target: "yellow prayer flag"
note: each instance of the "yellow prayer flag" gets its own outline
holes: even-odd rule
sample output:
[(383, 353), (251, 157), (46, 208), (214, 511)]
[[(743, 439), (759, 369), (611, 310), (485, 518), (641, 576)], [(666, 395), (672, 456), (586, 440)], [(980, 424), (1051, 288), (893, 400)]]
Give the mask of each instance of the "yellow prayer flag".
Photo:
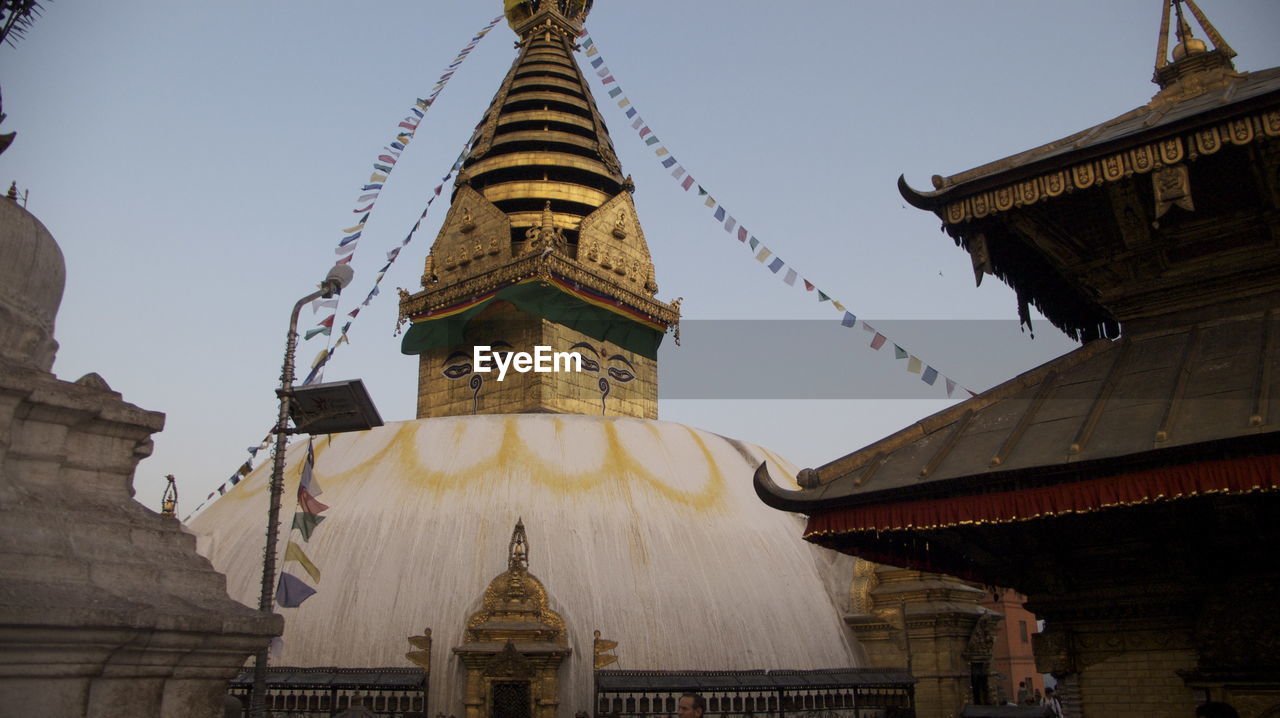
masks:
[(655, 156), (661, 157), (669, 154), (669, 151), (665, 147), (661, 147), (655, 151)]
[(376, 173), (371, 174), (369, 179), (370, 183), (376, 183), (383, 182), (387, 179), (388, 175), (384, 174)]
[(631, 103), (629, 99), (625, 97), (617, 103), (619, 108), (624, 108), (630, 105)]
[(342, 230), (344, 234), (350, 234), (362, 230), (364, 226), (363, 222), (349, 228)]
[(768, 248), (762, 247), (760, 251), (756, 256), (756, 261), (763, 263), (771, 256), (772, 256), (772, 252)]
[(285, 561), (295, 561), (300, 564), (316, 584), (320, 582), (320, 571), (310, 559), (304, 554), (302, 550), (293, 540), (288, 542), (285, 555)]
[(704, 204), (708, 207), (716, 207), (716, 201), (709, 194)]
[(833, 307), (839, 311), (843, 312), (847, 311), (843, 305), (837, 301), (833, 302)]
[(907, 369), (910, 373), (920, 374), (922, 369), (922, 363), (920, 359), (912, 355), (909, 355)]
[(311, 363), (310, 366), (313, 370), (321, 362), (328, 353), (328, 349), (322, 349), (316, 356)]
[(598, 54), (598, 48), (593, 45), (593, 46), (586, 51), (586, 56), (592, 57)]

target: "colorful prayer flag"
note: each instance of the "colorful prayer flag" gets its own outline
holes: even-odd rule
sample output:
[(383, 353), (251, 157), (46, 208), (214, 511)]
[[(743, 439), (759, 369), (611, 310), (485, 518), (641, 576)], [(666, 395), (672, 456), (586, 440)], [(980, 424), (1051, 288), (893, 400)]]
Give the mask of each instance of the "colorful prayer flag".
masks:
[(887, 340), (886, 336), (878, 332), (877, 332), (873, 338), (870, 345), (873, 350), (880, 350)]
[(682, 187), (686, 192), (691, 188), (694, 183), (694, 179), (691, 175), (687, 175), (682, 183)]
[(294, 561), (300, 564), (314, 582), (319, 583), (321, 579), (321, 573), (317, 566), (306, 556), (301, 547), (291, 540), (287, 544), (284, 561)]
[(819, 289), (818, 296), (820, 302), (830, 301), (830, 297), (820, 290)]
[(909, 356), (908, 361), (907, 371), (911, 373), (920, 373), (922, 368), (922, 361), (918, 358), (914, 356)]
[(308, 598), (317, 592), (299, 579), (286, 572), (282, 572), (278, 584), (276, 594), (276, 601), (281, 607), (292, 608), (298, 607)]
[(766, 247), (762, 247), (759, 252), (756, 256), (756, 260), (761, 263), (763, 263), (772, 255), (772, 251)]
[(308, 437), (308, 445), (307, 452), (301, 474), (300, 485), (300, 489), (305, 490), (310, 496), (315, 497), (321, 496), (323, 492), (314, 477), (314, 454), (312, 440)]
[(845, 307), (838, 301), (833, 301), (833, 307), (839, 311), (847, 311)]
[(895, 359), (901, 359), (909, 357), (908, 353), (899, 346), (894, 344)]
[(844, 315), (841, 321), (842, 326), (850, 328), (854, 327), (856, 323), (856, 316), (849, 312), (845, 310)]
[(925, 383), (931, 386), (935, 383), (938, 376), (937, 370), (930, 366), (926, 366), (921, 378)]
[(780, 258), (776, 258), (769, 264), (769, 268), (774, 274), (778, 273), (785, 264)]
[(328, 517), (320, 515), (316, 515), (303, 512), (295, 512), (292, 524), (292, 529), (298, 530), (303, 537), (304, 541), (308, 541), (317, 526)]
[(949, 378), (945, 378), (946, 390), (947, 396), (950, 398), (953, 394), (956, 384), (953, 380)]
[(814, 285), (806, 279), (803, 282), (806, 290), (811, 292), (815, 290), (815, 285)]
[(755, 236), (750, 236), (749, 243), (750, 247), (753, 251), (759, 246), (760, 242)]
[(726, 218), (726, 210), (722, 207), (718, 207), (714, 214), (714, 218), (718, 221), (724, 221)]
[(304, 511), (314, 514), (319, 514), (328, 509), (328, 506), (320, 502), (309, 494), (304, 488), (299, 487), (298, 496), (298, 504)]

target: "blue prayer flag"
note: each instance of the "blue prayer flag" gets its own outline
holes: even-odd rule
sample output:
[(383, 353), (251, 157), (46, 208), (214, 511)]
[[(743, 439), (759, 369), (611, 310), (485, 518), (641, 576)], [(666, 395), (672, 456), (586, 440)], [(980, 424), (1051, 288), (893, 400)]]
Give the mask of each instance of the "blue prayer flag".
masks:
[(856, 323), (856, 316), (850, 312), (846, 311), (843, 318), (841, 322), (842, 326), (852, 328)]
[(278, 583), (276, 601), (281, 607), (294, 608), (298, 607), (308, 598), (317, 592), (299, 579), (286, 572), (282, 572)]
[(926, 366), (926, 368), (922, 375), (921, 379), (927, 384), (932, 386), (935, 382), (938, 376), (937, 370), (930, 366)]

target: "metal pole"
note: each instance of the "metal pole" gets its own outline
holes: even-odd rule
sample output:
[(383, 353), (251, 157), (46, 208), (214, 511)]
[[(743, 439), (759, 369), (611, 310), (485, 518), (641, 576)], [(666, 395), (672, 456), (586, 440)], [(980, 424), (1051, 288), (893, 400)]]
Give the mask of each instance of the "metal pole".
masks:
[[(298, 335), (296, 329), (300, 312), (303, 306), (322, 296), (332, 295), (333, 289), (327, 281), (321, 288), (296, 302), (291, 314), (282, 371), (278, 418), (274, 430), (276, 437), (270, 486), (270, 499), (259, 607), (260, 613), (271, 614), (274, 597), (275, 569), (285, 462), (289, 428), (289, 392), (294, 382), (294, 361)], [(263, 647), (255, 655), (250, 712), (250, 716), (264, 716), (269, 647)]]

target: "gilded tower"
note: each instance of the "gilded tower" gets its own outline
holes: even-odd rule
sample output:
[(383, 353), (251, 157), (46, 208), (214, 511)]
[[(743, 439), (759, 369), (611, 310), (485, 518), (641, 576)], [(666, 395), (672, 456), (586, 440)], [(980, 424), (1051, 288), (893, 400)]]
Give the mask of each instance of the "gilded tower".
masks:
[[(653, 264), (632, 198), (633, 184), (622, 172), (606, 127), (573, 53), (592, 0), (506, 0), (506, 17), (519, 38), (517, 57), (480, 123), (454, 186), (450, 209), (425, 263), (421, 292), (401, 297), (400, 314), (411, 322), (401, 351), (420, 356), (417, 418), (473, 414), (562, 413), (657, 418), (656, 350), (667, 328), (678, 320), (678, 307), (658, 300)], [(487, 355), (535, 351), (537, 346), (582, 357), (571, 371), (508, 371), (502, 379), (493, 362), (478, 361), (477, 347), (488, 347)]]

